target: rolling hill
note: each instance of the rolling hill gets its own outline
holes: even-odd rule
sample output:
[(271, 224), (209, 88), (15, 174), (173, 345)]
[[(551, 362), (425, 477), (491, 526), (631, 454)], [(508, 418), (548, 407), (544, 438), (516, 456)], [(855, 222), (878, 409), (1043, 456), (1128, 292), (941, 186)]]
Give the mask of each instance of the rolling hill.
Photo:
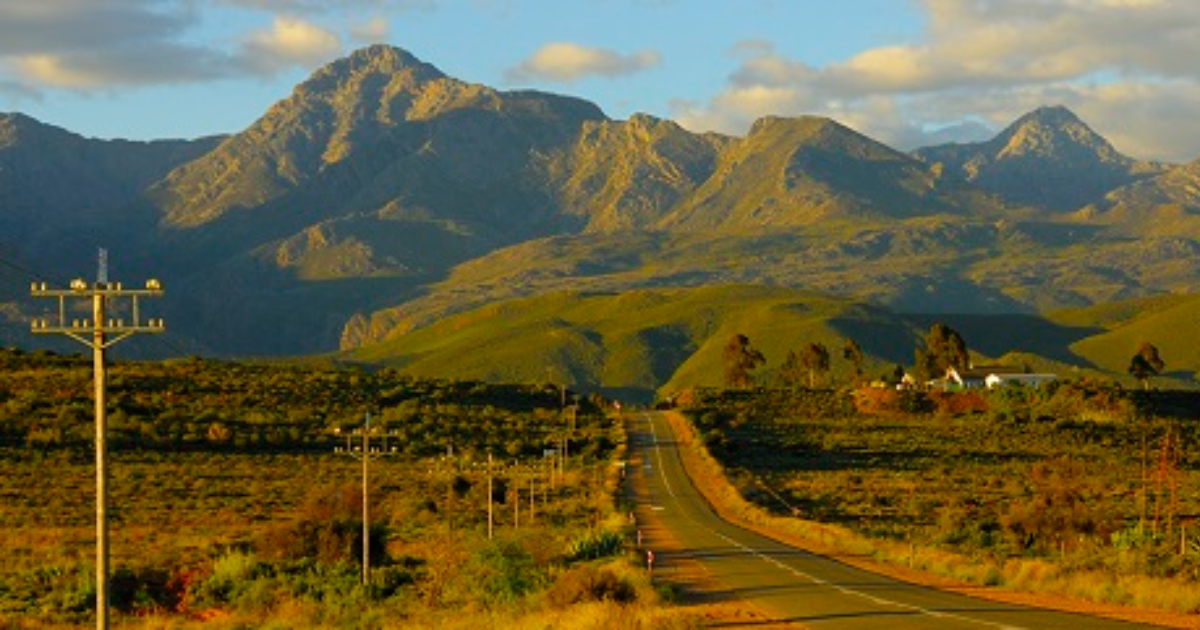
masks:
[(895, 365), (910, 365), (913, 353), (931, 324), (944, 322), (962, 334), (978, 362), (1021, 366), (1059, 374), (1063, 378), (1107, 375), (1132, 387), (1135, 383), (1124, 372), (1138, 345), (1147, 340), (1162, 348), (1170, 386), (1187, 386), (1200, 366), (1196, 358), (1175, 351), (1180, 330), (1200, 316), (1200, 296), (1152, 299), (1038, 315), (904, 315), (859, 302), (794, 289), (733, 284), (683, 288), (631, 290), (618, 293), (566, 291), (543, 292), (534, 297), (490, 301), (483, 306), (447, 316), (381, 342), (339, 354), (341, 360), (391, 366), (411, 375), (499, 381), (568, 383), (574, 388), (644, 402), (695, 386), (723, 386), (723, 348), (735, 334), (744, 334), (768, 360), (755, 376), (758, 384), (775, 384), (778, 370), (788, 352), (811, 342), (823, 343), (832, 353), (833, 367), (826, 384), (848, 384), (853, 368), (839, 356), (846, 339), (853, 339), (867, 356), (866, 371), (871, 378), (891, 373)]
[(1076, 312), (1051, 315), (1060, 319), (1070, 316), (1077, 319), (1090, 317), (1098, 322), (1112, 316), (1111, 325), (1106, 329), (1071, 344), (1070, 349), (1077, 356), (1102, 369), (1121, 374), (1126, 373), (1132, 358), (1142, 343), (1152, 343), (1157, 347), (1165, 364), (1164, 374), (1185, 381), (1193, 381), (1200, 370), (1200, 353), (1195, 352), (1192, 334), (1200, 317), (1200, 296), (1190, 295), (1112, 304)]
[(900, 317), (846, 300), (788, 289), (758, 286), (730, 285), (706, 287), (632, 290), (619, 293), (552, 292), (528, 298), (497, 302), (443, 318), (413, 332), (342, 355), (348, 360), (388, 365), (414, 375), (518, 382), (545, 381), (567, 383), (575, 388), (648, 401), (657, 390), (670, 391), (696, 385), (722, 385), (722, 350), (731, 337), (744, 332), (767, 357), (764, 380), (780, 366), (787, 352), (809, 341), (820, 341), (840, 352), (845, 329), (866, 333), (859, 341), (867, 352), (896, 360), (895, 351), (909, 348), (918, 333)]

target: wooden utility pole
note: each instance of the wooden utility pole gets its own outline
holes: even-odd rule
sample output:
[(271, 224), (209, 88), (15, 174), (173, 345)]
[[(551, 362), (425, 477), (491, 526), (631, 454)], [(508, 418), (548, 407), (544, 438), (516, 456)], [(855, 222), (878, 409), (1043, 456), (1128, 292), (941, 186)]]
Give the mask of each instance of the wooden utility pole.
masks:
[[(338, 446), (335, 450), (361, 460), (362, 464), (362, 570), (361, 582), (364, 586), (369, 583), (370, 567), (369, 555), (370, 551), (369, 488), (369, 463), (371, 459), (392, 455), (396, 450), (396, 446), (388, 447), (388, 439), (391, 434), (385, 433), (381, 434), (383, 446), (372, 448), (371, 443), (370, 413), (367, 411), (363, 428), (348, 435), (345, 449)], [(359, 433), (361, 437), (361, 446), (355, 448), (352, 444), (353, 433)]]
[[(95, 416), (96, 505), (96, 585), (97, 630), (107, 630), (109, 626), (109, 561), (108, 490), (105, 356), (108, 348), (137, 333), (162, 333), (165, 329), (163, 319), (141, 319), (139, 297), (161, 297), (163, 289), (157, 280), (147, 280), (144, 289), (124, 289), (119, 282), (109, 282), (107, 276), (107, 251), (101, 250), (97, 281), (91, 285), (81, 279), (72, 280), (67, 290), (51, 289), (44, 283), (33, 283), (30, 294), (36, 298), (56, 298), (58, 302), (57, 316), (37, 318), (32, 321), (31, 332), (35, 334), (62, 334), (93, 349)], [(67, 321), (67, 298), (91, 301), (92, 320), (76, 318)], [(121, 312), (121, 300), (127, 300), (131, 318), (128, 322), (121, 317), (110, 317), (114, 312)]]
[(490, 541), (493, 537), (494, 522), (493, 505), (493, 477), (492, 464), (493, 458), (490, 449), (488, 453), (487, 472), (488, 483), (487, 488), (487, 501), (488, 523), (488, 538)]

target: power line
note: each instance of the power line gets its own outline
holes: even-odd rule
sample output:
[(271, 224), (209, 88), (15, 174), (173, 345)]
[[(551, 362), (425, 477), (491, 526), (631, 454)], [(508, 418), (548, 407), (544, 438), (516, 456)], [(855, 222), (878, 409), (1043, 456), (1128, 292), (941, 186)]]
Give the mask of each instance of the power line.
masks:
[[(44, 283), (65, 286), (69, 284), (69, 280), (53, 274), (45, 274), (12, 259), (0, 255), (0, 267), (6, 268), (23, 276), (27, 280), (40, 284)], [(151, 336), (153, 341), (159, 344), (167, 350), (166, 354), (173, 356), (187, 356), (196, 354), (195, 350), (189, 350), (171, 339), (169, 334)], [(0, 328), (6, 328), (26, 330), (25, 324), (17, 322), (0, 322)]]
[(42, 274), (22, 264), (1, 256), (0, 257), (0, 266), (9, 268), (23, 275), (28, 279), (34, 281), (52, 283), (63, 285), (67, 285), (66, 279), (50, 277), (48, 274)]

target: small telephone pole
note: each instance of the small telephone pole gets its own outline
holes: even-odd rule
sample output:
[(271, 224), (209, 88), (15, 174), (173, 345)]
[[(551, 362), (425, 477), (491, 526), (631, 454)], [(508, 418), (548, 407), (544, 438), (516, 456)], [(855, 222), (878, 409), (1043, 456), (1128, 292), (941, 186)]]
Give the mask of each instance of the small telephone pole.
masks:
[[(370, 547), (369, 524), (369, 463), (371, 459), (392, 455), (396, 450), (395, 446), (389, 448), (388, 443), (389, 433), (382, 434), (382, 446), (371, 448), (370, 412), (365, 414), (365, 421), (363, 429), (354, 432), (346, 436), (346, 448), (338, 447), (335, 450), (361, 460), (362, 467), (362, 583), (365, 587), (369, 582), (370, 563), (369, 558)], [(352, 446), (353, 433), (361, 434), (361, 446)]]
[[(95, 416), (96, 504), (97, 555), (96, 582), (97, 630), (107, 630), (109, 626), (109, 561), (108, 495), (105, 355), (108, 348), (137, 333), (161, 333), (165, 331), (163, 319), (142, 319), (139, 297), (161, 297), (163, 290), (156, 279), (147, 280), (144, 289), (126, 289), (118, 282), (109, 282), (107, 275), (107, 252), (101, 248), (97, 281), (91, 285), (81, 279), (72, 280), (68, 289), (51, 289), (44, 283), (33, 283), (30, 294), (36, 298), (56, 298), (58, 302), (57, 317), (34, 318), (30, 331), (35, 334), (62, 334), (93, 349)], [(73, 300), (91, 300), (92, 319), (68, 319), (66, 302), (69, 298)], [(130, 320), (110, 317), (110, 306), (117, 312), (123, 300), (130, 306)]]
[(492, 468), (493, 460), (492, 454), (489, 448), (488, 454), (487, 467), (487, 477), (488, 481), (487, 490), (488, 526), (488, 538), (490, 541), (493, 537), (494, 523), (493, 492), (493, 472)]

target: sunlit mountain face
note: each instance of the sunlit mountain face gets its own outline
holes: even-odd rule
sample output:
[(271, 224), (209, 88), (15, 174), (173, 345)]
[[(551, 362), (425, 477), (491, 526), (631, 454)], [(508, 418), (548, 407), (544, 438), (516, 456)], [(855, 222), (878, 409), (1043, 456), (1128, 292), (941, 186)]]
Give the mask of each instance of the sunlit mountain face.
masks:
[[(97, 247), (107, 247), (115, 277), (159, 277), (167, 290), (161, 306), (181, 347), (216, 355), (288, 355), (352, 350), (381, 361), (409, 353), (402, 340), (456, 316), (460, 330), (481, 325), (498, 344), (507, 303), (559, 297), (654, 291), (686, 301), (681, 291), (755, 286), (783, 289), (900, 315), (926, 313), (1037, 317), (1053, 311), (1192, 291), (1199, 279), (1200, 225), (1197, 167), (1131, 160), (1062, 106), (1029, 112), (991, 140), (901, 152), (825, 117), (763, 118), (743, 137), (691, 133), (674, 122), (643, 115), (612, 121), (593, 103), (560, 94), (501, 90), (457, 80), (402, 49), (375, 45), (318, 70), (242, 132), (222, 138), (144, 143), (87, 139), (18, 114), (0, 116), (0, 253), (9, 262), (1, 295), (5, 342), (24, 343), (23, 320), (34, 308), (23, 295), (31, 275), (60, 280), (92, 273)], [(724, 324), (716, 314), (708, 332), (678, 313), (631, 337), (597, 324), (584, 334), (541, 302), (523, 302), (527, 327), (579, 339), (578, 350), (559, 355), (527, 340), (528, 352), (499, 351), (492, 363), (550, 362), (601, 384), (631, 372), (661, 383)], [(728, 313), (729, 296), (710, 296), (713, 313)], [(423, 350), (433, 371), (448, 346)], [(614, 312), (612, 323), (639, 313), (632, 309)]]

